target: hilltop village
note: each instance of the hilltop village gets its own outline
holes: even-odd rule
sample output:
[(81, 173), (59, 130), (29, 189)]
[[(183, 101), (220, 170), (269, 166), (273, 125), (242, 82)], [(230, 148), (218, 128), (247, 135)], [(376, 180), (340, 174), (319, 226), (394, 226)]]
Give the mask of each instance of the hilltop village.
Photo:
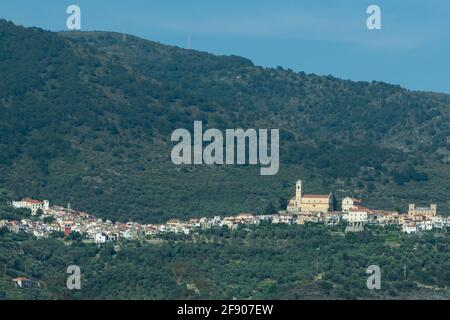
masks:
[(360, 200), (350, 197), (343, 198), (341, 204), (341, 211), (335, 211), (333, 207), (333, 194), (319, 195), (303, 194), (302, 181), (298, 180), (295, 187), (295, 196), (290, 200), (286, 209), (274, 214), (259, 214), (243, 213), (236, 216), (223, 217), (219, 216), (194, 218), (184, 221), (177, 219), (172, 219), (163, 224), (142, 224), (134, 222), (120, 223), (101, 219), (87, 213), (71, 209), (69, 204), (67, 208), (59, 206), (51, 206), (48, 200), (36, 200), (27, 198), (9, 203), (12, 207), (29, 209), (34, 217), (18, 221), (12, 220), (0, 220), (0, 228), (5, 227), (11, 232), (16, 233), (23, 232), (34, 235), (38, 238), (49, 237), (57, 233), (68, 236), (76, 232), (82, 235), (84, 239), (100, 244), (121, 239), (132, 240), (150, 238), (166, 233), (180, 233), (188, 235), (195, 230), (217, 227), (227, 227), (233, 230), (240, 225), (257, 225), (264, 221), (274, 224), (292, 224), (319, 223), (327, 225), (335, 225), (346, 222), (346, 232), (362, 231), (366, 225), (377, 225), (382, 226), (395, 224), (401, 226), (403, 232), (409, 234), (429, 230), (450, 227), (450, 216), (445, 217), (437, 214), (437, 204), (432, 204), (428, 207), (416, 207), (414, 203), (409, 205), (408, 212), (404, 214), (394, 211), (376, 210), (367, 208), (362, 205)]

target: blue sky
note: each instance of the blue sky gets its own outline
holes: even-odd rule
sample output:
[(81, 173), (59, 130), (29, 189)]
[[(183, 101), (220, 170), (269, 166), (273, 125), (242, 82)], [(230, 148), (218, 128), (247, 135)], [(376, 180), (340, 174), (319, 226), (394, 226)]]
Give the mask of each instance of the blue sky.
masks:
[[(82, 30), (102, 30), (124, 32), (168, 44), (187, 47), (190, 39), (191, 48), (218, 54), (235, 54), (250, 58), (255, 64), (270, 67), (282, 66), (297, 71), (320, 74), (330, 74), (341, 78), (355, 80), (377, 80), (401, 85), (410, 89), (450, 93), (450, 0), (372, 0), (313, 0), (309, 1), (267, 0), (222, 0), (128, 0), (122, 1), (100, 0), (15, 0), (0, 2), (0, 17), (24, 26), (36, 26), (55, 31), (66, 30), (66, 7), (71, 4), (80, 5), (82, 14)], [(380, 5), (382, 18), (382, 30), (368, 30), (366, 26), (366, 10), (369, 4)]]

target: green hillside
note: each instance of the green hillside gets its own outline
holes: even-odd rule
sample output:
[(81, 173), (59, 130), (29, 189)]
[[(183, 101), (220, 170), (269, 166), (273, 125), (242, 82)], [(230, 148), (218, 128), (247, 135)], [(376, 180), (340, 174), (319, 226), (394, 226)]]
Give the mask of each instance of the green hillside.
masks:
[[(75, 243), (68, 245), (57, 239), (35, 239), (23, 234), (16, 235), (0, 229), (0, 299), (233, 299), (448, 299), (450, 295), (449, 240), (448, 233), (429, 233), (422, 235), (403, 235), (397, 230), (386, 228), (376, 228), (372, 231), (346, 234), (335, 228), (312, 224), (304, 226), (266, 225), (232, 231), (225, 229), (212, 229), (190, 237), (176, 236), (157, 243), (143, 243), (129, 242), (121, 247), (110, 244), (99, 247), (93, 244)], [(70, 291), (66, 288), (67, 266), (73, 264), (80, 266), (82, 273), (81, 290)], [(382, 271), (381, 290), (368, 290), (366, 286), (368, 275), (365, 270), (372, 264), (378, 264)], [(23, 289), (13, 287), (12, 278), (25, 275), (40, 283), (40, 287)]]
[[(169, 46), (121, 34), (101, 32), (78, 32), (54, 33), (34, 28), (23, 28), (1, 19), (0, 24), (0, 174), (0, 188), (16, 197), (29, 196), (48, 199), (57, 204), (66, 204), (69, 200), (75, 208), (113, 219), (157, 222), (177, 217), (264, 211), (271, 201), (276, 206), (292, 195), (295, 179), (302, 177), (307, 193), (335, 192), (337, 196), (350, 195), (361, 197), (367, 205), (380, 208), (405, 210), (409, 202), (424, 204), (434, 201), (443, 215), (450, 211), (450, 95), (409, 91), (398, 86), (377, 82), (356, 82), (295, 72), (291, 70), (263, 68), (242, 57), (221, 56)], [(259, 176), (259, 166), (174, 166), (170, 160), (170, 135), (175, 128), (192, 129), (194, 120), (201, 120), (210, 128), (280, 128), (281, 164), (276, 176)]]

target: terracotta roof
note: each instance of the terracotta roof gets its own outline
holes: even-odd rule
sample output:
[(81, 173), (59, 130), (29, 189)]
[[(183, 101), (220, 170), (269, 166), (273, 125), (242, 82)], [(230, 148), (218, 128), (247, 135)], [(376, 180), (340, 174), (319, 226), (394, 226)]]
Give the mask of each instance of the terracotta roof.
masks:
[(28, 198), (24, 198), (23, 200), (22, 198), (22, 201), (32, 203), (39, 204), (44, 202), (41, 201)]
[(253, 217), (253, 214), (249, 213), (241, 213), (237, 216), (240, 217)]
[(358, 207), (354, 208), (350, 208), (349, 211), (355, 212), (362, 211), (369, 211), (369, 209), (364, 207)]
[(325, 198), (327, 199), (331, 196), (327, 195), (318, 195), (311, 194), (307, 195), (303, 195), (302, 198)]
[(24, 277), (19, 277), (12, 279), (12, 281), (32, 281), (31, 279)]

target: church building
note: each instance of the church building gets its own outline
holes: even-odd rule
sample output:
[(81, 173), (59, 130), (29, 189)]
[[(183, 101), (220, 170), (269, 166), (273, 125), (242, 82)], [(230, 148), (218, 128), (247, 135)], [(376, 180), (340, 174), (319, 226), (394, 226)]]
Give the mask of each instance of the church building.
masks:
[(298, 180), (296, 184), (296, 188), (295, 197), (290, 200), (287, 207), (287, 212), (325, 212), (332, 211), (333, 207), (333, 202), (331, 193), (327, 195), (322, 195), (302, 194), (302, 181)]

